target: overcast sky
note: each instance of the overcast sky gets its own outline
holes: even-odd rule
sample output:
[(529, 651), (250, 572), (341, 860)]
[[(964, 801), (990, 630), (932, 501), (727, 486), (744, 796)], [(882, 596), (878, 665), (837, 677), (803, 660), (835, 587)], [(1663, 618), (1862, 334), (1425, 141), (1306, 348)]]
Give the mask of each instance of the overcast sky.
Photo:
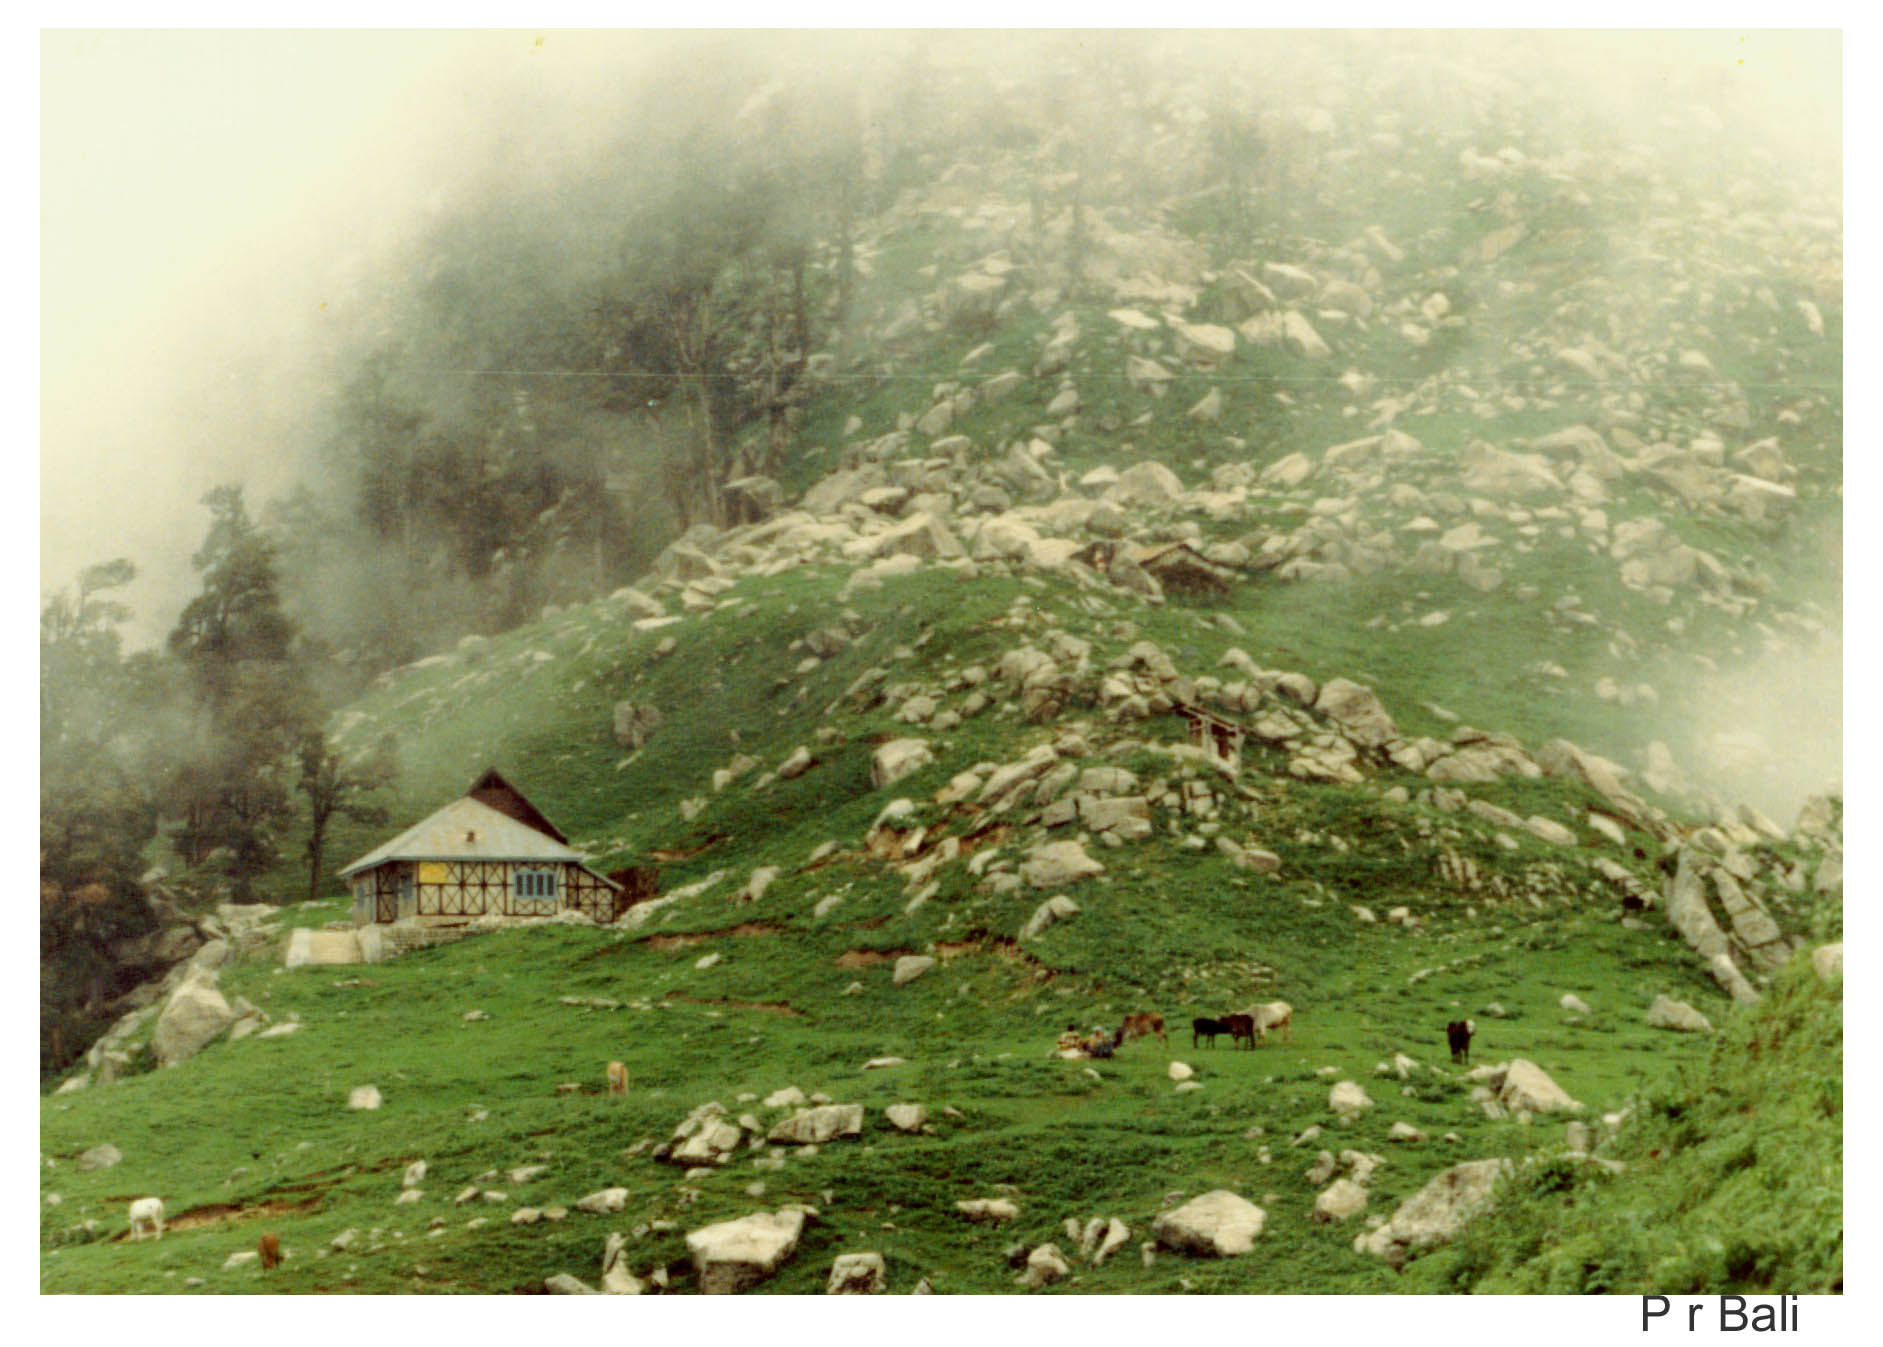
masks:
[(66, 585), (83, 566), (127, 554), (146, 574), (133, 596), (141, 632), (167, 625), (174, 611), (152, 612), (192, 586), (187, 559), (207, 524), (197, 500), (213, 484), (242, 479), (255, 510), (292, 478), (321, 342), (347, 320), (353, 280), (394, 241), (410, 234), (443, 199), (473, 145), (485, 155), (492, 125), (524, 129), (505, 143), (510, 153), (553, 161), (587, 140), (612, 80), (636, 65), (655, 38), (440, 32), (56, 32), (41, 35), (41, 591)]

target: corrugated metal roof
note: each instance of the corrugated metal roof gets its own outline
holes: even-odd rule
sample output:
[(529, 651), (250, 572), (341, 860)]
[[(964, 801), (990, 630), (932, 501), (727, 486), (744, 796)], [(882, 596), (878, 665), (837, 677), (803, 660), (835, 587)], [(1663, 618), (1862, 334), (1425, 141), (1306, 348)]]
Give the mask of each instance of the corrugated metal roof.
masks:
[(341, 879), (389, 860), (452, 860), (461, 859), (584, 862), (583, 854), (477, 800), (467, 796), (454, 801), (339, 871)]

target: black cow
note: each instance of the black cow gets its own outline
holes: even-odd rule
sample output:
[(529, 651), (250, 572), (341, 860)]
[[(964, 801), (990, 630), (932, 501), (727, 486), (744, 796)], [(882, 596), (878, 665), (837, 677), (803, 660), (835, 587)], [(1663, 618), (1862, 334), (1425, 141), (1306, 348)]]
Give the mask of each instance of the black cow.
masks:
[(1475, 1032), (1475, 1023), (1470, 1020), (1448, 1022), (1447, 1028), (1447, 1039), (1454, 1063), (1468, 1063), (1470, 1041)]
[(1230, 1027), (1221, 1020), (1212, 1018), (1195, 1018), (1192, 1023), (1193, 1029), (1193, 1049), (1197, 1046), (1199, 1036), (1206, 1038), (1210, 1041), (1210, 1045), (1214, 1047), (1214, 1039), (1217, 1035), (1231, 1032)]

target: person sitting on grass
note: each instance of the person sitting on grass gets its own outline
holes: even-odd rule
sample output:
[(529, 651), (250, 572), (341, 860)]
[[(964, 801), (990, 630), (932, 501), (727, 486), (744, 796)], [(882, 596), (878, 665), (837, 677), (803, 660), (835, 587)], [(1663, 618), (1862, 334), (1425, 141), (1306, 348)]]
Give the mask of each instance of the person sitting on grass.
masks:
[(1065, 1031), (1059, 1036), (1056, 1044), (1055, 1051), (1060, 1053), (1083, 1050), (1084, 1044), (1076, 1028), (1075, 1024), (1069, 1023)]
[(1082, 1046), (1087, 1055), (1094, 1058), (1111, 1058), (1115, 1045), (1109, 1034), (1102, 1026), (1094, 1027), (1092, 1035)]

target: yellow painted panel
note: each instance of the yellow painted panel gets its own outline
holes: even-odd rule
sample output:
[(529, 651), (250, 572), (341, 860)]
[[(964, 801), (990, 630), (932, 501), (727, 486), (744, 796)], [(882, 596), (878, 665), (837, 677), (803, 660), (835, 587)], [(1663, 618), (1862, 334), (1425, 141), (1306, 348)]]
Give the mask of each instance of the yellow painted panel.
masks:
[(448, 868), (445, 862), (420, 862), (417, 868), (417, 879), (420, 884), (445, 884), (448, 879)]

